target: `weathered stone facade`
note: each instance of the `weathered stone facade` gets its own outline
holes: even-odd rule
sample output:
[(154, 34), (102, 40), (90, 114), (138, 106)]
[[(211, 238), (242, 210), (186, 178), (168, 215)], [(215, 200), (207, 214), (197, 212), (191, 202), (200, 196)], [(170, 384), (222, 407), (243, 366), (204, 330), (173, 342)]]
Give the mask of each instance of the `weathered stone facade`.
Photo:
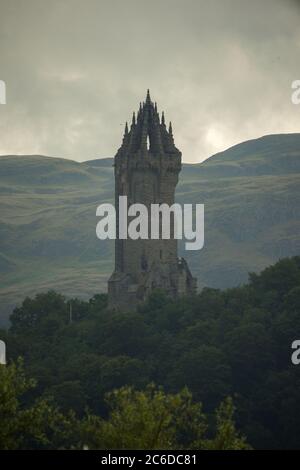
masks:
[[(152, 103), (148, 90), (146, 100), (140, 107), (136, 118), (134, 112), (130, 132), (126, 123), (122, 145), (119, 149), (114, 159), (115, 175), (115, 202), (117, 217), (117, 235), (119, 226), (119, 196), (126, 195), (128, 206), (134, 203), (141, 203), (147, 206), (150, 218), (150, 204), (155, 203), (167, 203), (170, 207), (174, 202), (174, 195), (179, 173), (181, 169), (181, 153), (174, 145), (171, 122), (168, 131), (165, 124), (164, 113), (160, 119), (156, 104)], [(108, 282), (109, 307), (126, 309), (134, 307), (139, 303), (143, 302), (154, 289), (163, 289), (172, 298), (196, 292), (196, 280), (192, 276), (185, 260), (177, 257), (177, 240), (171, 237), (171, 239), (115, 239), (115, 269)], [(173, 229), (172, 223), (171, 234)]]

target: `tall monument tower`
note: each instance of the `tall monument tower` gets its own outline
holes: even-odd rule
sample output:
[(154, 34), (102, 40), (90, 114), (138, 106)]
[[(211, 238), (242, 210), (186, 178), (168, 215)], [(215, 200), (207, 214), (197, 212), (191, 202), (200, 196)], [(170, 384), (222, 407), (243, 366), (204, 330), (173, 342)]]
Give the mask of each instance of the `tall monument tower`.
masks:
[[(150, 220), (150, 207), (152, 203), (160, 204), (165, 203), (171, 206), (174, 202), (175, 189), (178, 181), (178, 176), (181, 169), (181, 152), (175, 147), (171, 124), (166, 129), (164, 114), (160, 118), (156, 105), (151, 100), (148, 90), (145, 102), (141, 104), (136, 117), (134, 112), (130, 129), (126, 123), (123, 141), (114, 159), (115, 181), (115, 203), (117, 218), (117, 237), (119, 229), (119, 196), (127, 196), (127, 204), (141, 203), (147, 206)], [(192, 276), (185, 260), (177, 256), (177, 240), (171, 237), (171, 239), (115, 239), (115, 269), (108, 282), (109, 307), (126, 309), (134, 307), (145, 300), (154, 289), (162, 289), (172, 298), (196, 292), (196, 280)], [(171, 233), (175, 226), (173, 221)]]

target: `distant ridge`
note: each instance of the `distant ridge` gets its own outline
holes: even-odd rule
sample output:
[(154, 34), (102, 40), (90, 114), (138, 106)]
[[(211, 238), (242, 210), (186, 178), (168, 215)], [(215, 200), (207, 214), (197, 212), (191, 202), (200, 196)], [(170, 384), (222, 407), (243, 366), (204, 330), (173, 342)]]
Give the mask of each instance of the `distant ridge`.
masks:
[(228, 157), (229, 159), (240, 158), (244, 155), (248, 154), (253, 154), (253, 152), (262, 150), (270, 152), (270, 150), (275, 148), (284, 152), (291, 151), (295, 150), (295, 146), (298, 147), (299, 141), (300, 133), (286, 133), (282, 134), (270, 134), (262, 136), (258, 138), (250, 139), (246, 141), (236, 144), (223, 151), (217, 153), (205, 160), (206, 162), (212, 159), (216, 160), (220, 158), (224, 159), (224, 158)]
[[(108, 277), (113, 270), (113, 240), (98, 241), (95, 234), (97, 206), (103, 202), (112, 202), (114, 198), (113, 158), (95, 159), (80, 163), (67, 159), (47, 157), (36, 155), (0, 156), (0, 324), (6, 318), (9, 310), (26, 296), (53, 289), (69, 295), (87, 298), (97, 292), (105, 291)], [(207, 286), (217, 288), (232, 287), (247, 281), (249, 271), (259, 271), (281, 258), (300, 254), (300, 134), (283, 134), (266, 136), (244, 142), (217, 154), (199, 164), (184, 164), (176, 192), (176, 201), (183, 203), (203, 203), (205, 207), (205, 241), (203, 250), (195, 252), (183, 252), (183, 244), (179, 241), (179, 251), (189, 262), (192, 271), (199, 281), (199, 287)]]
[(112, 166), (114, 161), (113, 157), (108, 157), (104, 158), (100, 158), (98, 159), (88, 160), (81, 163), (83, 163), (89, 166), (98, 167), (110, 167)]

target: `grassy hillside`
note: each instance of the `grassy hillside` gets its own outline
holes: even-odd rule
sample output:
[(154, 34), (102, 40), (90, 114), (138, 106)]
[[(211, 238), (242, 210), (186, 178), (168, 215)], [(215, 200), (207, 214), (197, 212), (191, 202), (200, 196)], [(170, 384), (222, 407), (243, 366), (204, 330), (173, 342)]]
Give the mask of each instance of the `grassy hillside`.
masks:
[[(2, 156), (0, 160), (0, 286), (1, 304), (0, 317), (3, 322), (12, 307), (27, 295), (53, 288), (66, 294), (86, 298), (106, 289), (106, 281), (113, 268), (113, 242), (99, 241), (95, 235), (96, 218), (95, 213), (98, 204), (113, 200), (114, 183), (112, 159), (96, 160), (79, 163), (60, 158), (37, 156)], [(242, 143), (212, 157), (201, 164), (183, 166), (176, 195), (178, 202), (205, 203), (205, 247), (199, 252), (183, 252), (181, 243), (180, 249), (197, 277), (199, 286), (227, 287), (246, 282), (248, 271), (258, 271), (282, 257), (299, 254), (300, 248), (299, 225), (300, 215), (299, 193), (300, 173), (300, 134), (272, 135)]]

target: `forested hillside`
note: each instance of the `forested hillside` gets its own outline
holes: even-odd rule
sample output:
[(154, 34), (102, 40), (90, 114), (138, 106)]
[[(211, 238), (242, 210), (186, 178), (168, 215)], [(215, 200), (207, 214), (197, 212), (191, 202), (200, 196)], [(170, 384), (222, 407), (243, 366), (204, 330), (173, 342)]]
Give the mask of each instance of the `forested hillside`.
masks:
[[(16, 309), (11, 317), (11, 326), (8, 331), (0, 330), (0, 337), (6, 341), (9, 361), (23, 356), (26, 373), (37, 380), (37, 387), (25, 394), (25, 403), (29, 406), (37, 397), (53, 397), (54, 403), (64, 414), (73, 409), (79, 419), (83, 419), (87, 405), (95, 415), (106, 417), (109, 409), (104, 399), (106, 393), (124, 386), (132, 386), (144, 392), (150, 382), (163, 387), (166, 393), (177, 394), (187, 385), (197, 403), (202, 402), (204, 411), (210, 421), (215, 409), (228, 397), (232, 397), (236, 409), (235, 418), (237, 427), (254, 448), (300, 448), (299, 434), (300, 422), (300, 366), (291, 364), (292, 342), (300, 337), (300, 257), (285, 259), (257, 274), (251, 274), (247, 285), (222, 291), (217, 289), (206, 288), (193, 298), (183, 298), (175, 303), (157, 291), (139, 311), (113, 312), (106, 310), (106, 295), (99, 293), (86, 302), (78, 299), (67, 300), (61, 295), (53, 291), (25, 299), (20, 307)], [(70, 316), (70, 301), (72, 305), (72, 316)]]

